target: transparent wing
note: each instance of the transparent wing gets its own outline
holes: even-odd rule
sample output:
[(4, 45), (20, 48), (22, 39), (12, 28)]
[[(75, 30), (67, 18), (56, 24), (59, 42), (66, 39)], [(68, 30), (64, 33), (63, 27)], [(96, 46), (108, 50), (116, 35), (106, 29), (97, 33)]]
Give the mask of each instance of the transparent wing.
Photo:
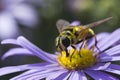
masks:
[(69, 28), (70, 23), (68, 21), (61, 19), (57, 21), (56, 24), (58, 31), (60, 32), (67, 28), (68, 26)]

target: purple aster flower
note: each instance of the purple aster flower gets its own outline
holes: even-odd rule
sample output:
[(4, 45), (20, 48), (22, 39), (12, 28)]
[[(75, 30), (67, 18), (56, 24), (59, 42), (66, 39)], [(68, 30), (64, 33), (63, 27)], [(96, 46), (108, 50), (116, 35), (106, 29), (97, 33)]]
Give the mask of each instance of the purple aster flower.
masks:
[(17, 23), (17, 21), (22, 24), (29, 27), (33, 27), (37, 24), (38, 20), (38, 17), (36, 12), (33, 6), (29, 4), (29, 1), (32, 1), (30, 0), (26, 2), (26, 0), (0, 0), (0, 38), (3, 39), (11, 37), (13, 37), (17, 36), (19, 31)]
[(10, 39), (4, 40), (0, 43), (4, 44), (8, 44), (19, 45), (19, 47), (13, 48), (11, 49), (3, 55), (2, 59), (4, 59), (10, 56), (15, 55), (29, 55), (36, 56), (43, 60), (45, 62), (40, 63), (30, 64), (21, 65), (17, 66), (11, 66), (0, 68), (0, 76), (1, 76), (12, 73), (22, 71), (26, 71), (21, 74), (10, 79), (11, 80), (39, 80), (44, 78), (47, 80), (88, 80), (88, 74), (92, 79), (99, 80), (119, 80), (119, 78), (115, 77), (109, 73), (120, 75), (120, 65), (113, 63), (112, 62), (120, 60), (120, 44), (114, 45), (116, 42), (120, 40), (120, 36), (116, 36), (119, 34), (120, 34), (120, 29), (116, 29), (113, 33), (101, 33), (96, 35), (98, 41), (97, 45), (101, 51), (100, 53), (96, 47), (94, 47), (94, 39), (92, 39), (88, 42), (86, 43), (87, 45), (80, 50), (79, 51), (80, 44), (78, 45), (76, 45), (76, 49), (69, 49), (69, 54), (71, 55), (72, 53), (72, 57), (70, 56), (66, 57), (65, 55), (66, 53), (64, 50), (62, 53), (56, 52), (56, 54), (52, 54), (44, 51), (39, 48), (22, 36), (21, 36), (16, 39)]

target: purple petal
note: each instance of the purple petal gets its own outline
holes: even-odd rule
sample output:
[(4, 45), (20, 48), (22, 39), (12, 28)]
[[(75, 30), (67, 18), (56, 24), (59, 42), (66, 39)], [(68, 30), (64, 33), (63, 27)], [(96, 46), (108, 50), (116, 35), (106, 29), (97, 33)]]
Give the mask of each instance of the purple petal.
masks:
[(86, 73), (94, 79), (97, 80), (119, 80), (111, 75), (104, 73), (106, 72), (97, 71), (89, 70), (85, 70)]
[(73, 22), (69, 25), (75, 26), (79, 26), (80, 25), (80, 21), (75, 21)]
[(11, 38), (9, 37), (14, 37), (18, 36), (19, 30), (15, 20), (13, 16), (13, 14), (12, 16), (9, 12), (5, 11), (2, 11), (4, 12), (0, 12), (0, 38), (2, 39)]
[(106, 56), (104, 57), (100, 57), (100, 62), (104, 62), (113, 61), (120, 61), (120, 56)]
[[(39, 79), (34, 79), (35, 80), (37, 80), (45, 78), (49, 73), (47, 74), (39, 74), (41, 75), (37, 74), (39, 75), (33, 75), (32, 77), (29, 73), (31, 73), (35, 74), (33, 73), (38, 73), (38, 70), (31, 70), (29, 71), (28, 71), (22, 74), (12, 78), (9, 80), (33, 80), (33, 79), (29, 79), (31, 78), (35, 78), (33, 77), (39, 76)], [(30, 75), (22, 76), (24, 77), (19, 77), (24, 74), (29, 74)], [(30, 78), (27, 76), (31, 76)]]
[(112, 64), (110, 64), (108, 68), (107, 68), (103, 70), (109, 72), (120, 75), (120, 65)]
[[(35, 76), (30, 77), (32, 78), (27, 78), (27, 80), (38, 80), (42, 79), (41, 76), (42, 75), (37, 75)], [(46, 74), (41, 74), (44, 75), (45, 75), (45, 77), (51, 76), (55, 76), (56, 78), (56, 74), (60, 74), (59, 75), (61, 74), (62, 75), (62, 73), (59, 73), (59, 71), (54, 71), (57, 73), (53, 74), (52, 75), (53, 71), (51, 74), (51, 72)], [(58, 79), (52, 78), (48, 79), (50, 78), (46, 78), (46, 80), (63, 80), (59, 78)], [(64, 72), (63, 75), (65, 73), (63, 70), (62, 72)]]
[(105, 51), (106, 53), (109, 52), (114, 52), (120, 50), (120, 44), (118, 45), (117, 45)]
[(93, 70), (101, 70), (105, 69), (109, 67), (111, 63), (109, 62), (107, 63), (101, 63), (97, 64), (94, 66), (88, 69)]
[[(116, 43), (119, 39), (120, 41), (120, 36), (118, 36), (116, 35), (120, 34), (120, 29), (116, 29), (118, 30), (115, 30), (112, 34), (98, 42), (98, 44), (97, 44), (101, 51), (102, 51)], [(116, 38), (116, 36), (117, 36), (117, 37)]]
[(83, 71), (82, 69), (81, 71), (79, 71), (80, 80), (87, 80), (87, 78), (84, 72)]
[[(22, 80), (40, 80), (46, 78), (47, 75), (48, 77), (48, 74), (51, 74), (49, 73), (47, 74), (42, 74), (38, 75), (40, 74), (32, 76), (29, 78), (25, 78), (27, 79), (22, 78)], [(16, 80), (16, 79), (15, 78), (15, 80)], [(21, 80), (21, 79), (20, 78), (20, 80)]]
[(12, 49), (11, 49), (5, 53), (2, 57), (2, 61), (3, 60), (10, 56), (17, 55), (35, 55), (33, 54), (29, 51), (27, 49), (21, 48), (14, 48)]
[(107, 57), (116, 56), (120, 56), (120, 50), (116, 50), (115, 52), (104, 52), (99, 55), (99, 57), (103, 58), (101, 57)]
[(66, 72), (57, 77), (55, 80), (68, 80), (68, 79), (71, 74), (69, 71), (67, 72)]
[[(14, 16), (20, 23), (28, 26), (29, 27), (35, 27), (35, 25), (36, 25), (38, 21), (38, 17), (36, 12), (33, 7), (23, 3), (20, 4), (12, 6), (16, 8), (13, 8), (11, 12), (13, 14), (11, 15), (15, 15)], [(22, 12), (21, 13), (21, 11), (22, 11)]]
[(67, 72), (67, 70), (63, 70), (65, 69), (57, 71), (51, 72), (51, 74), (45, 79), (48, 80), (54, 80), (59, 76), (66, 72)]
[(104, 70), (104, 71), (116, 74), (120, 75), (120, 70), (112, 69), (113, 68), (108, 68)]
[[(52, 65), (49, 67), (48, 66), (44, 67), (39, 68), (41, 69), (33, 69), (32, 71), (26, 72), (20, 75), (13, 78), (11, 79), (14, 80), (19, 80), (17, 79), (22, 80), (31, 80), (32, 79), (33, 80), (33, 78), (39, 78), (37, 77), (41, 78), (49, 76), (52, 72), (60, 70), (62, 70), (62, 68), (61, 67), (57, 67)], [(47, 67), (48, 67), (49, 68), (45, 68)]]
[(56, 56), (46, 52), (42, 50), (30, 42), (28, 40), (21, 36), (20, 38), (19, 36), (17, 40), (19, 44), (23, 47), (27, 49), (33, 53), (37, 56), (44, 60), (48, 62), (55, 63), (57, 61)]
[(69, 80), (80, 80), (80, 77), (78, 71), (73, 71), (71, 75), (70, 76)]
[(110, 64), (109, 68), (116, 69), (120, 70), (120, 65), (114, 64)]
[[(96, 37), (98, 42), (103, 39), (109, 35), (111, 34), (104, 32), (101, 33), (97, 34)], [(95, 43), (95, 41), (94, 36), (90, 41), (88, 47), (91, 48)]]
[(15, 79), (19, 80), (19, 77), (20, 79), (22, 75), (25, 75), (39, 71), (36, 69), (32, 69), (34, 70), (29, 70), (21, 74), (10, 79), (11, 80), (17, 80)]
[(111, 48), (100, 54), (101, 58), (103, 56), (104, 58), (105, 54), (107, 56), (111, 56), (115, 55), (120, 54), (120, 45), (116, 45), (116, 46)]
[(29, 64), (17, 66), (13, 66), (0, 68), (0, 76), (1, 76), (12, 73), (26, 70), (30, 69), (34, 69), (42, 67), (48, 64), (49, 63), (40, 63), (36, 64)]
[(1, 44), (9, 44), (18, 45), (17, 41), (14, 39), (6, 39), (2, 41)]

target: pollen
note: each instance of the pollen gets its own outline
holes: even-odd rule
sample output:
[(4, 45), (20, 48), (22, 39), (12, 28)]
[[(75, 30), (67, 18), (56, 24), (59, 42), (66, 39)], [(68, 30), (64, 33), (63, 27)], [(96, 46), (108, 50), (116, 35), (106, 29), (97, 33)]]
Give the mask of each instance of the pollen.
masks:
[(66, 51), (62, 51), (60, 56), (59, 54), (58, 57), (58, 61), (60, 64), (61, 65), (65, 68), (70, 70), (74, 70), (83, 69), (87, 68), (95, 64), (96, 62), (96, 57), (93, 55), (94, 51), (92, 50), (90, 50), (86, 48), (82, 48), (81, 50), (73, 49), (69, 50), (68, 54), (69, 52), (69, 56), (66, 56)]

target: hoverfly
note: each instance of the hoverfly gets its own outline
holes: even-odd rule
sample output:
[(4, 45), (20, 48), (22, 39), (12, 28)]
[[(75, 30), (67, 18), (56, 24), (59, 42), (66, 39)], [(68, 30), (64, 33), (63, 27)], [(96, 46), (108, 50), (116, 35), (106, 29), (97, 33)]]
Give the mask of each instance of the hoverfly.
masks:
[[(80, 42), (84, 43), (84, 41), (90, 38), (94, 37), (95, 39), (95, 45), (98, 50), (99, 48), (97, 46), (97, 41), (96, 36), (94, 32), (91, 28), (103, 23), (111, 19), (113, 17), (108, 17), (110, 18), (103, 19), (92, 23), (87, 25), (83, 25), (75, 26), (70, 25), (70, 23), (68, 21), (64, 20), (61, 19), (56, 22), (56, 25), (58, 30), (60, 34), (59, 35), (56, 39), (56, 45), (57, 49), (59, 52), (64, 51), (66, 51), (66, 56), (69, 56), (69, 54), (67, 50), (68, 45), (69, 46), (72, 46), (74, 49), (74, 44), (76, 44)], [(81, 46), (82, 48), (82, 45)]]

